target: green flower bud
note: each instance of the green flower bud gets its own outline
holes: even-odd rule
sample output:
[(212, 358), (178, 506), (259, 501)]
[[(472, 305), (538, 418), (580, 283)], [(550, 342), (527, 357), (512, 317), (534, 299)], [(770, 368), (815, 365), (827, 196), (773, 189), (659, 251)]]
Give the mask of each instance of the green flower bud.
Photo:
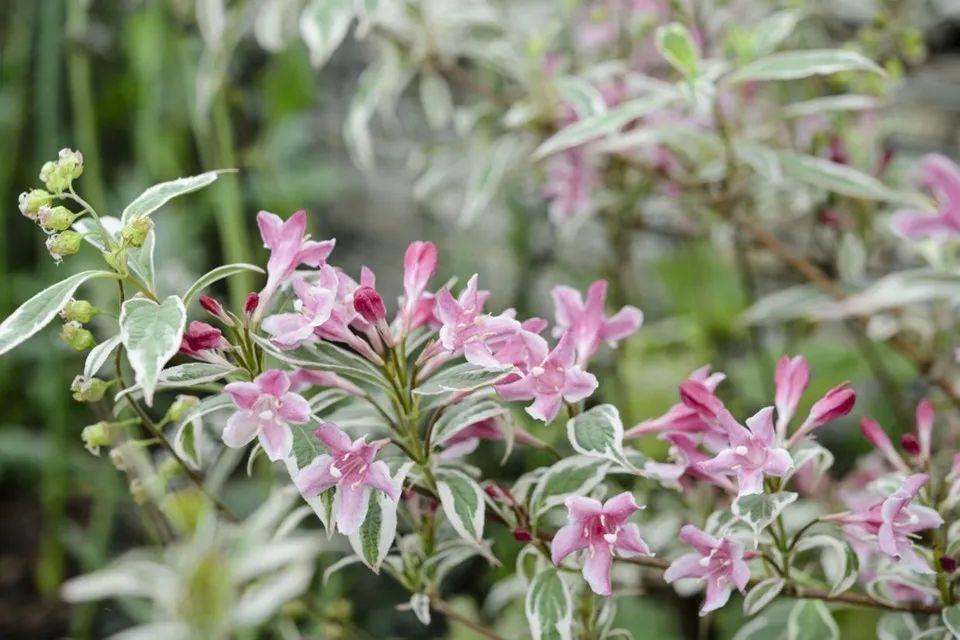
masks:
[(76, 321), (84, 324), (100, 313), (100, 310), (86, 300), (75, 300), (71, 299), (61, 310), (61, 317), (68, 321)]
[(44, 205), (38, 210), (37, 221), (44, 230), (49, 232), (58, 231), (65, 231), (70, 228), (74, 221), (79, 215), (62, 206), (51, 207)]
[(80, 152), (67, 149), (62, 149), (59, 153), (59, 159), (55, 162), (47, 162), (42, 166), (39, 178), (53, 194), (59, 194), (69, 189), (73, 181), (81, 175), (83, 170), (83, 158)]
[(112, 446), (115, 438), (118, 432), (118, 424), (103, 421), (84, 427), (81, 433), (81, 438), (84, 445), (87, 450), (94, 455), (99, 456), (101, 446), (104, 447)]
[(81, 176), (83, 171), (83, 155), (78, 151), (65, 148), (60, 150), (59, 155), (58, 164), (60, 169), (67, 178), (71, 181)]
[(121, 230), (121, 238), (125, 246), (138, 248), (143, 245), (149, 232), (151, 231), (154, 225), (152, 220), (147, 217), (141, 217), (132, 221)]
[(168, 410), (166, 416), (166, 420), (173, 422), (179, 422), (185, 416), (187, 412), (199, 403), (199, 397), (188, 395), (178, 395), (173, 403)]
[(21, 193), (18, 200), (21, 213), (32, 221), (37, 219), (40, 208), (49, 205), (53, 199), (52, 195), (46, 191), (41, 189), (34, 189), (30, 191)]
[(112, 269), (123, 275), (127, 274), (127, 260), (126, 249), (123, 247), (119, 247), (109, 251), (102, 252), (104, 259)]
[(71, 255), (78, 252), (82, 243), (83, 239), (82, 235), (76, 231), (66, 230), (61, 233), (51, 236), (47, 239), (46, 246), (48, 251), (53, 259), (58, 263), (62, 261), (63, 256)]
[[(129, 489), (133, 502), (138, 505), (146, 505), (149, 501), (149, 494), (146, 486), (142, 480), (138, 478), (134, 478), (129, 485)], [(111, 451), (111, 459), (114, 453), (118, 451), (117, 448)], [(125, 469), (117, 467), (120, 471)], [(113, 462), (116, 466), (116, 461)]]
[(86, 378), (82, 375), (77, 375), (71, 383), (70, 389), (75, 400), (79, 402), (95, 402), (101, 400), (110, 384), (97, 378)]
[(79, 352), (92, 348), (96, 343), (91, 332), (83, 328), (79, 322), (71, 321), (64, 324), (59, 335), (70, 347)]

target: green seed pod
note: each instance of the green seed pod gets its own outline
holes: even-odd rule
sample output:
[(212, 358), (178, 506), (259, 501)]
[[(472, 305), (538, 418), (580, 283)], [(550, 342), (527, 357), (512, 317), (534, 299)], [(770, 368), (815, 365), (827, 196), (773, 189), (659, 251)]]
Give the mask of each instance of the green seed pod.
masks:
[(76, 321), (84, 324), (100, 313), (100, 310), (86, 300), (71, 300), (61, 309), (61, 316), (68, 321)]
[(75, 400), (79, 402), (95, 402), (101, 400), (110, 384), (97, 378), (86, 378), (81, 375), (77, 375), (72, 382), (70, 389)]
[(124, 227), (121, 231), (121, 238), (125, 246), (130, 247), (138, 248), (142, 246), (153, 227), (153, 223), (151, 219), (146, 217), (142, 217), (134, 220)]
[(47, 206), (53, 201), (53, 196), (45, 190), (39, 189), (34, 189), (30, 191), (21, 193), (18, 200), (21, 213), (28, 218), (32, 220), (36, 220), (41, 207)]
[(118, 424), (103, 421), (84, 427), (81, 433), (81, 438), (84, 445), (87, 450), (94, 455), (99, 456), (101, 447), (105, 447), (112, 446), (118, 430)]
[(87, 350), (96, 345), (96, 343), (91, 332), (83, 328), (79, 322), (71, 321), (64, 324), (59, 335), (70, 347), (79, 352)]
[(56, 262), (60, 262), (64, 256), (75, 254), (79, 251), (83, 238), (81, 234), (75, 231), (67, 230), (49, 237), (46, 243), (47, 250)]
[(67, 231), (79, 215), (62, 206), (51, 207), (49, 206), (42, 206), (39, 210), (37, 216), (37, 221), (44, 230), (49, 232), (58, 231)]

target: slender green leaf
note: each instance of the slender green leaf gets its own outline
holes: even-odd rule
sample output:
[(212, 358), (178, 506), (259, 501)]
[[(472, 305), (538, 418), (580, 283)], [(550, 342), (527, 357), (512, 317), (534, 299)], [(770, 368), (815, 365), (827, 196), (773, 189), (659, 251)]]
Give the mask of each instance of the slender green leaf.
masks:
[(445, 469), (438, 479), (437, 486), (442, 508), (450, 524), (461, 537), (467, 540), (478, 542), (482, 539), (483, 533), (485, 510), (484, 493), (478, 484), (471, 478), (462, 472), (451, 469)]
[(529, 586), (525, 600), (525, 613), (533, 640), (572, 640), (573, 608), (571, 595), (558, 570), (552, 567), (536, 574)]
[(822, 49), (820, 50), (803, 50), (774, 53), (752, 62), (733, 75), (732, 79), (737, 82), (798, 79), (818, 75), (825, 75), (849, 71), (862, 71), (876, 73), (883, 75), (884, 71), (876, 63), (862, 55), (853, 51), (833, 49)]
[(186, 292), (183, 297), (184, 306), (188, 306), (194, 297), (207, 287), (218, 281), (240, 272), (249, 271), (260, 273), (264, 273), (263, 269), (256, 265), (241, 263), (236, 263), (219, 266), (213, 269), (202, 276), (195, 281)]
[(216, 181), (221, 173), (229, 172), (231, 170), (220, 170), (218, 171), (210, 171), (194, 176), (181, 178), (152, 186), (146, 190), (125, 208), (121, 216), (121, 220), (124, 225), (136, 218), (148, 216), (162, 207), (173, 198), (204, 188)]

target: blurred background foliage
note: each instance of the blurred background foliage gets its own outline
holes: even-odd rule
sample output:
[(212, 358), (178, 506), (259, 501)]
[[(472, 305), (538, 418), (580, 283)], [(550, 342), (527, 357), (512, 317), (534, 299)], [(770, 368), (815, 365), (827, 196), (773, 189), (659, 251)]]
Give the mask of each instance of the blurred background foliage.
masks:
[[(65, 146), (81, 149), (86, 159), (82, 193), (102, 213), (112, 213), (150, 184), (210, 168), (235, 167), (240, 170), (197, 196), (175, 200), (157, 227), (161, 287), (184, 289), (197, 275), (222, 262), (262, 261), (252, 217), (261, 208), (287, 215), (300, 207), (310, 212), (314, 237), (337, 237), (336, 261), (355, 273), (362, 263), (380, 272), (384, 292), (396, 295), (401, 252), (412, 239), (431, 239), (441, 245), (441, 279), (480, 272), (497, 308), (514, 305), (522, 314), (550, 314), (548, 286), (565, 281), (582, 289), (599, 276), (613, 279), (613, 303), (640, 305), (648, 317), (645, 329), (599, 366), (602, 398), (620, 406), (626, 425), (660, 413), (675, 400), (677, 384), (693, 369), (708, 362), (731, 376), (722, 391), (739, 414), (767, 403), (772, 396), (772, 365), (781, 352), (805, 354), (815, 373), (809, 400), (844, 378), (853, 381), (860, 398), (856, 415), (870, 414), (899, 430), (911, 428), (901, 417), (922, 389), (911, 388), (912, 370), (881, 346), (864, 343), (838, 325), (820, 328), (797, 321), (758, 344), (740, 318), (756, 294), (736, 266), (736, 251), (720, 251), (712, 230), (694, 236), (651, 233), (624, 236), (588, 226), (571, 239), (548, 223), (545, 203), (525, 192), (507, 194), (502, 210), (483, 211), (467, 229), (413, 199), (407, 161), (412, 149), (393, 142), (372, 172), (355, 170), (340, 133), (366, 55), (362, 45), (349, 41), (320, 72), (313, 68), (306, 48), (298, 40), (266, 53), (242, 27), (204, 38), (192, 0), (0, 0), (0, 202), (5, 203), (0, 250), (0, 314), (4, 316), (43, 285), (81, 268), (82, 255), (54, 266), (33, 226), (17, 214), (16, 194), (35, 183), (39, 166)], [(0, 361), (0, 638), (97, 638), (124, 626), (125, 612), (92, 605), (68, 609), (57, 598), (64, 577), (97, 568), (121, 551), (149, 540), (117, 472), (80, 447), (79, 429), (97, 419), (87, 405), (72, 403), (67, 389), (80, 357), (48, 334)], [(848, 0), (817, 16), (825, 37), (855, 38), (905, 79), (888, 115), (898, 123), (886, 140), (892, 147), (914, 153), (930, 149), (953, 151), (960, 136), (960, 62), (956, 52), (959, 12), (947, 2), (918, 2), (910, 14), (922, 39), (911, 59), (900, 59), (901, 42), (890, 43), (891, 25), (875, 16), (888, 3)], [(394, 608), (406, 599), (400, 588), (363, 570), (345, 570), (312, 590), (292, 615), (313, 618), (318, 638), (475, 637), (470, 631), (437, 619), (429, 629)], [(638, 639), (681, 635), (684, 623), (654, 598), (638, 598), (620, 609), (620, 626), (632, 629)], [(498, 575), (468, 563), (456, 571), (457, 591), (476, 594), (453, 604), (474, 610)], [(536, 452), (514, 454), (500, 470), (501, 445), (484, 444), (480, 464), (493, 475), (512, 476), (542, 461)], [(852, 418), (833, 425), (821, 436), (838, 455), (838, 469), (848, 468), (854, 452), (861, 450)], [(267, 491), (266, 478), (237, 479), (230, 496), (250, 512)], [(851, 611), (839, 614), (844, 638), (870, 637), (874, 630)], [(258, 283), (238, 279), (218, 294), (237, 302)], [(739, 625), (739, 607), (729, 607), (715, 627), (725, 634)], [(632, 259), (622, 263), (606, 240), (629, 242)], [(537, 428), (545, 440), (562, 439), (561, 428)], [(508, 532), (497, 531), (496, 546), (515, 546)], [(506, 615), (522, 620), (521, 608), (511, 607)], [(695, 616), (693, 599), (681, 611)]]

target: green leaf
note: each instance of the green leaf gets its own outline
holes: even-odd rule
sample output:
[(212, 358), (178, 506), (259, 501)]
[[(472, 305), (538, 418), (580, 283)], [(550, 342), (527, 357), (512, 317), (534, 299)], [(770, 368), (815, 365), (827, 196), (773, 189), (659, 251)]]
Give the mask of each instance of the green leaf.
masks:
[(679, 23), (672, 23), (658, 28), (656, 34), (656, 45), (658, 50), (668, 63), (688, 79), (694, 78), (698, 75), (699, 61), (699, 53), (686, 27)]
[(793, 475), (807, 464), (814, 460), (814, 476), (819, 477), (826, 473), (832, 466), (834, 461), (834, 456), (830, 451), (817, 443), (808, 439), (791, 450), (791, 455), (793, 459), (793, 465), (782, 478), (781, 482), (781, 486), (786, 486), (786, 484)]
[(796, 546), (796, 551), (801, 552), (819, 548), (825, 550), (820, 559), (824, 573), (831, 586), (830, 595), (833, 596), (848, 590), (855, 584), (859, 574), (859, 560), (850, 545), (845, 541), (827, 534), (818, 534), (803, 537)]
[(373, 384), (387, 391), (391, 390), (390, 384), (379, 370), (367, 360), (327, 342), (312, 344), (306, 344), (294, 349), (285, 350), (277, 347), (268, 338), (252, 334), (253, 340), (263, 348), (265, 352), (280, 361), (294, 366), (324, 371), (332, 371), (354, 380)]
[(251, 271), (259, 273), (264, 273), (263, 269), (256, 265), (241, 263), (234, 263), (216, 267), (199, 278), (193, 283), (183, 296), (184, 305), (188, 306), (194, 297), (198, 295), (205, 288), (218, 281), (240, 272), (247, 271)]
[(195, 406), (186, 413), (181, 419), (181, 423), (185, 423), (190, 421), (195, 420), (217, 411), (226, 410), (235, 410), (236, 407), (231, 398), (225, 394), (218, 394), (204, 398)]
[(800, 79), (816, 75), (825, 75), (849, 71), (863, 71), (885, 75), (884, 71), (876, 63), (860, 54), (852, 51), (836, 49), (824, 49), (820, 50), (805, 50), (774, 53), (752, 62), (733, 75), (731, 79), (736, 82)]
[(432, 443), (436, 446), (442, 445), (445, 441), (451, 438), (464, 429), (478, 422), (504, 414), (508, 411), (505, 406), (489, 398), (477, 398), (464, 401), (446, 409), (434, 425), (432, 433)]
[(818, 116), (828, 112), (849, 111), (862, 111), (876, 109), (882, 105), (877, 98), (869, 95), (847, 94), (841, 94), (812, 99), (791, 104), (784, 108), (783, 113), (785, 117), (794, 118)]
[(904, 195), (891, 190), (879, 180), (850, 166), (832, 162), (828, 159), (779, 150), (776, 155), (785, 176), (823, 190), (855, 198), (878, 200), (913, 202)]
[(302, 12), (299, 23), (301, 36), (309, 52), (310, 62), (313, 67), (321, 67), (330, 57), (343, 40), (347, 33), (354, 16), (353, 0), (312, 0)]
[(786, 507), (797, 499), (798, 494), (790, 492), (778, 492), (780, 493), (768, 494), (742, 495), (733, 502), (732, 509), (733, 514), (750, 527), (754, 531), (755, 540), (759, 538), (760, 532), (772, 523)]
[(564, 75), (557, 77), (554, 81), (557, 92), (562, 101), (573, 109), (580, 118), (589, 117), (606, 111), (607, 107), (602, 94), (589, 80), (580, 77)]
[(602, 404), (594, 407), (568, 420), (567, 425), (567, 432), (570, 443), (578, 453), (588, 456), (606, 459), (621, 464), (629, 469), (633, 466), (626, 460), (623, 450), (623, 427), (618, 410), (615, 406), (608, 404)]
[[(396, 536), (397, 522), (397, 503), (384, 493), (380, 491), (372, 490), (370, 494), (368, 512), (359, 529), (348, 537), (351, 546), (364, 563), (377, 574), (383, 561), (386, 557)], [(411, 464), (407, 463), (395, 475), (394, 481), (401, 485)]]
[(824, 603), (818, 600), (802, 600), (795, 604), (789, 615), (787, 627), (787, 640), (831, 640), (840, 638), (838, 626)]
[(778, 47), (788, 37), (793, 33), (802, 15), (799, 11), (791, 10), (777, 11), (760, 21), (751, 31), (752, 52), (755, 56), (768, 54)]
[[(313, 434), (315, 423), (290, 425), (293, 439), (292, 455), (284, 461), (291, 481), (295, 481), (300, 469), (310, 464), (316, 457), (328, 453), (320, 441)], [(318, 517), (323, 525), (328, 537), (332, 537), (334, 532), (333, 515), (334, 488), (330, 488), (318, 495), (303, 499)]]
[(743, 606), (744, 615), (749, 616), (753, 616), (775, 599), (787, 582), (783, 578), (773, 577), (764, 580), (756, 584), (747, 594), (744, 599)]
[(833, 299), (826, 295), (813, 285), (803, 284), (781, 289), (759, 299), (748, 309), (744, 313), (742, 317), (745, 323), (752, 324), (779, 323), (790, 320), (812, 317), (819, 311), (833, 303)]
[(434, 129), (443, 129), (449, 124), (453, 115), (454, 106), (450, 87), (444, 78), (438, 73), (428, 70), (421, 75), (419, 83), (419, 98), (428, 124)]
[(112, 353), (121, 343), (121, 335), (116, 335), (98, 344), (90, 350), (85, 361), (83, 375), (87, 379), (94, 377), (106, 362)]
[(93, 278), (118, 277), (112, 272), (91, 270), (82, 272), (69, 277), (36, 294), (17, 309), (0, 324), (0, 355), (4, 354), (30, 338), (48, 324), (71, 298), (80, 285)]
[(516, 154), (517, 146), (510, 137), (504, 136), (487, 149), (479, 150), (471, 154), (471, 167), (467, 180), (464, 195), (464, 202), (459, 221), (461, 225), (466, 226), (473, 222), (479, 214), (485, 210), (496, 195), (511, 162)]
[(443, 510), (448, 520), (456, 532), (463, 538), (471, 541), (478, 542), (482, 539), (484, 526), (485, 506), (483, 491), (475, 481), (464, 473), (451, 469), (445, 469), (437, 482), (438, 492)]
[(136, 383), (143, 389), (145, 400), (148, 406), (152, 406), (154, 391), (163, 366), (178, 352), (185, 324), (186, 314), (182, 301), (176, 296), (170, 296), (160, 304), (144, 298), (134, 298), (126, 301), (123, 305), (120, 317), (121, 336), (130, 364), (134, 371)]
[(960, 605), (953, 605), (942, 609), (941, 616), (943, 621), (949, 631), (956, 637), (960, 637)]
[[(219, 380), (239, 370), (237, 367), (211, 363), (199, 362), (191, 362), (165, 369), (160, 372), (154, 390), (199, 386)], [(122, 390), (116, 394), (115, 401), (127, 395), (138, 392), (142, 389), (140, 383)]]
[(543, 142), (533, 154), (534, 159), (540, 159), (559, 152), (603, 137), (617, 132), (627, 124), (639, 118), (647, 116), (664, 108), (676, 99), (677, 93), (673, 90), (662, 89), (626, 102), (613, 109), (577, 121), (561, 130)]
[(529, 586), (525, 600), (525, 613), (533, 640), (572, 640), (573, 610), (571, 595), (558, 570), (550, 568), (536, 574)]
[(460, 392), (471, 391), (494, 384), (510, 374), (510, 370), (505, 369), (499, 370), (491, 370), (468, 363), (463, 363), (442, 370), (415, 389), (414, 393), (421, 395), (438, 395), (451, 392)]
[(125, 225), (134, 219), (150, 215), (174, 198), (204, 188), (217, 180), (220, 174), (231, 170), (207, 171), (196, 176), (186, 177), (154, 185), (146, 190), (125, 208), (121, 216), (121, 221)]
[(142, 246), (138, 248), (127, 249), (127, 266), (145, 284), (148, 291), (155, 292), (155, 269), (154, 260), (155, 242), (156, 236), (152, 229), (147, 235)]
[(599, 485), (604, 479), (610, 466), (608, 462), (585, 456), (570, 456), (559, 461), (545, 471), (537, 483), (530, 498), (530, 511), (538, 516), (545, 511), (564, 502), (565, 497), (571, 494), (585, 495)]

